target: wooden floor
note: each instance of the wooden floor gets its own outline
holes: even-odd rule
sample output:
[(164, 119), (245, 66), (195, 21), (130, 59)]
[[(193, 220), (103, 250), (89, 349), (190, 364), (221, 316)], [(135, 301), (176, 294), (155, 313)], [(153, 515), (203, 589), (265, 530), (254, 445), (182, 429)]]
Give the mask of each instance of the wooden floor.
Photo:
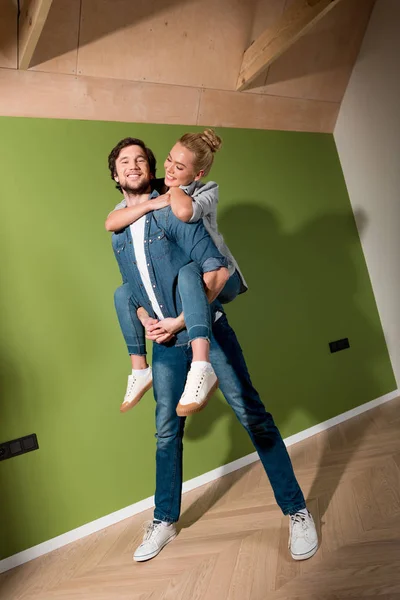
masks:
[(288, 552), (288, 519), (280, 514), (261, 466), (257, 463), (185, 495), (180, 535), (154, 560), (140, 564), (132, 562), (132, 554), (141, 539), (140, 527), (143, 520), (151, 518), (151, 511), (132, 518), (0, 576), (0, 598), (6, 600), (48, 600), (52, 599), (111, 600), (325, 600), (363, 598), (385, 600), (400, 600), (400, 398), (294, 446), (290, 451), (298, 477), (320, 530), (321, 548), (311, 560), (300, 563), (292, 560)]

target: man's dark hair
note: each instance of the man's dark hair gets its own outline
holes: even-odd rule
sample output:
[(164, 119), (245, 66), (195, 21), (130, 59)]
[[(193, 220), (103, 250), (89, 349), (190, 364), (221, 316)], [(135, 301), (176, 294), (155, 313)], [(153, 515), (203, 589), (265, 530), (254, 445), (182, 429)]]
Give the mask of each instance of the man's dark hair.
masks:
[[(144, 151), (147, 157), (148, 162), (151, 174), (155, 177), (156, 171), (156, 159), (151, 149), (147, 147), (143, 141), (139, 139), (135, 138), (127, 137), (122, 140), (113, 148), (108, 157), (108, 164), (111, 176), (111, 177), (115, 182), (114, 178), (116, 174), (116, 161), (121, 151), (126, 147), (135, 145), (141, 147)], [(115, 187), (120, 191), (122, 191), (121, 187), (118, 183)]]

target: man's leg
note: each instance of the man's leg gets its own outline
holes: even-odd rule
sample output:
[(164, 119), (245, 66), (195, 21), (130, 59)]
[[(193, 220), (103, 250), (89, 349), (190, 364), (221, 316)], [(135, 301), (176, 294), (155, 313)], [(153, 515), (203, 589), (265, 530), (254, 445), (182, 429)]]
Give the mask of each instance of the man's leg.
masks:
[(153, 343), (154, 394), (156, 403), (156, 435), (157, 439), (156, 462), (156, 485), (154, 518), (167, 522), (175, 522), (179, 519), (181, 503), (183, 438), (185, 418), (176, 416), (176, 407), (183, 391), (190, 364), (191, 353), (187, 347), (170, 347)]
[(179, 520), (181, 505), (183, 449), (183, 439), (185, 418), (176, 416), (176, 407), (183, 391), (191, 359), (191, 351), (186, 347), (170, 347), (153, 343), (153, 354), (154, 392), (156, 403), (156, 428), (157, 432), (156, 467), (156, 483), (154, 521), (149, 526), (142, 543), (137, 549), (134, 555), (135, 561), (143, 561), (155, 557), (167, 543), (176, 537), (177, 533), (173, 524)]
[(291, 550), (293, 558), (300, 560), (311, 556), (317, 551), (318, 543), (312, 518), (307, 511), (304, 497), (294, 474), (290, 458), (280, 433), (274, 422), (271, 414), (267, 412), (251, 382), (241, 348), (235, 334), (224, 315), (214, 324), (210, 355), (213, 365), (219, 379), (220, 389), (241, 423), (247, 430), (268, 476), (277, 502), (283, 513), (291, 515)]
[(128, 377), (128, 381), (125, 396), (120, 408), (121, 412), (126, 412), (138, 403), (143, 396), (152, 386), (152, 369), (147, 365), (144, 328), (137, 316), (135, 303), (129, 285), (125, 283), (115, 290), (114, 297), (114, 302), (121, 330), (124, 337), (131, 360), (132, 366), (132, 373)]

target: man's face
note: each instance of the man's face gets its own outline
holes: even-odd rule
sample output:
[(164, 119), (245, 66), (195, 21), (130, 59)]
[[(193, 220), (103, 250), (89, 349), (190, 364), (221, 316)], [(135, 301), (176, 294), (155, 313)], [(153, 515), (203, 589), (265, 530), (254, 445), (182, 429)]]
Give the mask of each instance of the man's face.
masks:
[(140, 194), (145, 193), (149, 190), (150, 182), (153, 176), (151, 175), (147, 157), (145, 152), (140, 146), (132, 145), (122, 149), (116, 161), (116, 174), (114, 178), (116, 182), (120, 184), (122, 190), (128, 193)]

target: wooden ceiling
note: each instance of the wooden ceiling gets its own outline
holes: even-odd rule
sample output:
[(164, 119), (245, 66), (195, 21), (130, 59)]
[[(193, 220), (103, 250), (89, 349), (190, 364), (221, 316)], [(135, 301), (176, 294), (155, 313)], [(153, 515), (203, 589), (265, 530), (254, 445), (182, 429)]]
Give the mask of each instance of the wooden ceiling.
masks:
[[(0, 84), (34, 80), (6, 76), (2, 69), (71, 76), (82, 78), (95, 78), (110, 81), (110, 93), (117, 93), (122, 81), (183, 87), (193, 89), (193, 99), (200, 104), (204, 94), (212, 98), (208, 111), (203, 112), (203, 120), (211, 117), (212, 124), (226, 124), (222, 117), (231, 112), (233, 127), (243, 109), (247, 115), (254, 110), (286, 111), (286, 104), (293, 115), (315, 109), (316, 122), (325, 109), (326, 117), (322, 130), (331, 128), (357, 56), (375, 0), (26, 0), (20, 3), (19, 32), (17, 37), (17, 2), (13, 0), (0, 0), (1, 15), (0, 30)], [(264, 98), (245, 100), (250, 93)], [(43, 75), (41, 81), (50, 86), (50, 80)], [(242, 126), (251, 126), (251, 119), (247, 119)], [(320, 103), (334, 104), (336, 108), (324, 106)], [(4, 105), (0, 101), (0, 111), (4, 113)]]

